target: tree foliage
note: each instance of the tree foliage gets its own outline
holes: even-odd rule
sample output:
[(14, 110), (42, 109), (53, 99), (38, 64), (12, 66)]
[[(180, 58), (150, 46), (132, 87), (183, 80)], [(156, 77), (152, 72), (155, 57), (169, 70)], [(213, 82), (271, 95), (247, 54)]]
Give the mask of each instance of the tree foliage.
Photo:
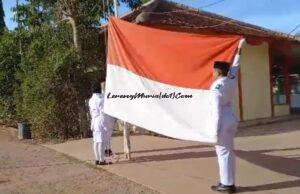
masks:
[(12, 121), (16, 113), (15, 110), (15, 106), (13, 96), (14, 91), (17, 84), (16, 72), (19, 68), (20, 61), (20, 57), (18, 51), (18, 47), (17, 34), (14, 32), (10, 33), (5, 31), (0, 37), (0, 94), (0, 120), (8, 122)]
[(4, 13), (2, 0), (0, 0), (0, 36), (6, 28), (5, 22), (4, 19), (5, 14)]
[(52, 28), (46, 25), (27, 33), (25, 38), (21, 40), (26, 44), (23, 53), (22, 63), (17, 75), (21, 82), (18, 89), (14, 94), (18, 116), (22, 120), (28, 120), (32, 125), (34, 134), (40, 137), (55, 137), (66, 138), (79, 135), (78, 114), (78, 107), (76, 103), (76, 89), (74, 85), (74, 76), (77, 72), (72, 72), (72, 67), (78, 63), (74, 49), (71, 47), (71, 43), (68, 31), (71, 30), (66, 26), (60, 26), (56, 28)]
[[(87, 125), (82, 125), (87, 123), (87, 110), (85, 104), (90, 95), (89, 87), (95, 81), (103, 80), (105, 67), (105, 52), (104, 39), (99, 34), (98, 29), (103, 18), (107, 18), (109, 13), (113, 12), (112, 1), (103, 0), (27, 0), (27, 3), (20, 5), (13, 10), (18, 13), (19, 25), (15, 31), (5, 33), (0, 39), (0, 119), (4, 121), (8, 120), (27, 121), (32, 124), (33, 133), (36, 137), (49, 138), (53, 137), (62, 138), (77, 137), (82, 135), (86, 136), (89, 130)], [(138, 7), (142, 2), (138, 0), (120, 0), (132, 8)]]

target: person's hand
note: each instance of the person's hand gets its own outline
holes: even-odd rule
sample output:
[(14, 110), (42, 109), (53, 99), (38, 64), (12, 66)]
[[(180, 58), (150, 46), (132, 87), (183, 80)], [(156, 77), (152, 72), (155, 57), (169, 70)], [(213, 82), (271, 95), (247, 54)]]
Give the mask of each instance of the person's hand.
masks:
[(244, 37), (243, 40), (242, 38), (239, 42), (238, 48), (241, 49), (243, 45), (246, 41)]
[(243, 44), (247, 41), (243, 38), (243, 40), (242, 38), (239, 42), (238, 49), (237, 53), (240, 55), (241, 55), (241, 52)]

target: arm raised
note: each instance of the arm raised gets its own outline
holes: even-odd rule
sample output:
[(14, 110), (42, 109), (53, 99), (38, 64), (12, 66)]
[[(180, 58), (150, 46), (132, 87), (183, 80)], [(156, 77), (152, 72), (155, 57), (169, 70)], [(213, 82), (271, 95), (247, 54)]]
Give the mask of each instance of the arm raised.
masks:
[(240, 57), (242, 49), (243, 44), (245, 43), (245, 39), (243, 39), (245, 38), (241, 39), (239, 43), (237, 52), (234, 58), (233, 64), (232, 65), (230, 69), (229, 76), (231, 79), (235, 79), (238, 75), (238, 73), (240, 66)]

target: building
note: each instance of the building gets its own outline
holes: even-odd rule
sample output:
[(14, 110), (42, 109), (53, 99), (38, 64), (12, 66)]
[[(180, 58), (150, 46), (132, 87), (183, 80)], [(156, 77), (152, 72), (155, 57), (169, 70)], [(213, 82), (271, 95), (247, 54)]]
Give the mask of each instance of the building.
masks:
[[(152, 0), (139, 9), (133, 11), (122, 17), (122, 19), (143, 25), (168, 30), (195, 33), (219, 35), (220, 34), (234, 34), (243, 35), (248, 43), (244, 46), (241, 61), (242, 65), (240, 74), (239, 87), (236, 95), (235, 106), (236, 111), (242, 121), (246, 121), (256, 119), (268, 118), (287, 115), (297, 112), (300, 107), (300, 40), (292, 36), (235, 20), (215, 14), (189, 7), (166, 0)], [(107, 28), (103, 25), (102, 32)]]

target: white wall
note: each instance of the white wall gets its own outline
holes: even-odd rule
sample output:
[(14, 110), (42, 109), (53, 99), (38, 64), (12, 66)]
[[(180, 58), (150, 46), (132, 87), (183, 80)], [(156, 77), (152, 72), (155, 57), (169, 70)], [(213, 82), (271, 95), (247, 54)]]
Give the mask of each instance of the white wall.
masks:
[(270, 85), (269, 55), (268, 46), (267, 42), (262, 44), (258, 46), (247, 45), (247, 44), (243, 47), (241, 61), (241, 78), (242, 90), (243, 114), (244, 120), (248, 120), (262, 118), (271, 117), (272, 113), (271, 108)]

